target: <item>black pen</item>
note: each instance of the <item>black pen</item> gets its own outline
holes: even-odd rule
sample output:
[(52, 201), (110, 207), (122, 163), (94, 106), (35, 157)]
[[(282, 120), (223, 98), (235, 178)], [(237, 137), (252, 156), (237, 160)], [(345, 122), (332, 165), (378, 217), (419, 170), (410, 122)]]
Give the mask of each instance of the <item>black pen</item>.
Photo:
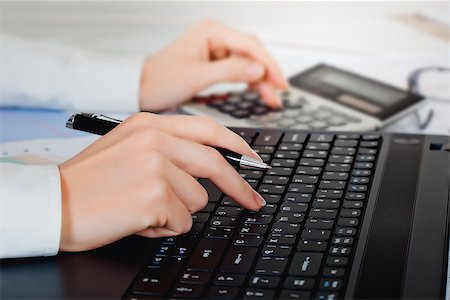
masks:
[[(78, 113), (71, 116), (66, 123), (66, 127), (72, 129), (91, 133), (99, 135), (104, 135), (119, 125), (123, 121), (100, 114), (92, 113)], [(244, 168), (267, 169), (271, 168), (269, 165), (247, 156), (236, 153), (227, 149), (215, 147), (216, 150), (219, 151), (230, 164)]]

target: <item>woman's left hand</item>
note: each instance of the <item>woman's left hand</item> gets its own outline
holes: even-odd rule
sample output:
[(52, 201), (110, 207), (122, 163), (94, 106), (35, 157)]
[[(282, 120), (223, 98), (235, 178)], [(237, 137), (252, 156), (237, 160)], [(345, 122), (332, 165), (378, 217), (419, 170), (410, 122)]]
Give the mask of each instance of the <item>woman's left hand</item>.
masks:
[(270, 107), (281, 107), (281, 101), (275, 93), (276, 89), (287, 89), (287, 83), (278, 65), (256, 37), (256, 36), (242, 33), (213, 20), (208, 19), (200, 22), (189, 30), (177, 40), (154, 56), (149, 58), (145, 61), (141, 79), (140, 96), (140, 106), (141, 110), (155, 111), (165, 109), (178, 104), (183, 101), (187, 100), (209, 86), (221, 82), (241, 82), (248, 83), (251, 88), (259, 92), (264, 102)]

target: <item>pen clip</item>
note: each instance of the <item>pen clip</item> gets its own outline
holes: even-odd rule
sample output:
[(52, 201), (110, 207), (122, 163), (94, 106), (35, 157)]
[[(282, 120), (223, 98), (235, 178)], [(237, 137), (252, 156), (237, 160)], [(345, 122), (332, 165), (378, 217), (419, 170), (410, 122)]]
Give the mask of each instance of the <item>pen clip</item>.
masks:
[(120, 120), (106, 116), (101, 114), (95, 113), (80, 113), (80, 115), (81, 115), (92, 118), (100, 119), (102, 120), (114, 122), (119, 124), (123, 121), (121, 120)]

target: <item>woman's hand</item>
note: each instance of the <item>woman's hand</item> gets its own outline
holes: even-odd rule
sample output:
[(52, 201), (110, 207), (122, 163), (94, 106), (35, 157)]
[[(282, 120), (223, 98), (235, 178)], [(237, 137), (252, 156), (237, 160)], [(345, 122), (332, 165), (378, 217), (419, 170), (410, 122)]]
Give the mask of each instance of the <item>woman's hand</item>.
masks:
[(207, 204), (208, 194), (195, 178), (208, 178), (222, 190), (247, 209), (258, 210), (265, 202), (222, 156), (210, 146), (222, 147), (258, 159), (259, 157), (241, 137), (231, 131), (205, 117), (179, 116), (161, 116), (148, 113), (138, 113), (128, 119), (73, 158), (60, 165), (62, 188), (62, 227), (60, 249), (64, 251), (82, 251), (102, 246), (134, 233), (149, 237), (159, 237), (176, 235), (190, 231), (192, 223), (191, 214), (202, 209)]
[(258, 91), (268, 106), (279, 107), (281, 103), (275, 92), (275, 89), (287, 89), (287, 83), (282, 74), (278, 65), (255, 36), (239, 32), (213, 20), (204, 20), (193, 27), (177, 40), (166, 48), (145, 62), (141, 79), (140, 106), (142, 110), (155, 111), (170, 107), (190, 98), (210, 85), (221, 82), (243, 82), (248, 83), (250, 87)]

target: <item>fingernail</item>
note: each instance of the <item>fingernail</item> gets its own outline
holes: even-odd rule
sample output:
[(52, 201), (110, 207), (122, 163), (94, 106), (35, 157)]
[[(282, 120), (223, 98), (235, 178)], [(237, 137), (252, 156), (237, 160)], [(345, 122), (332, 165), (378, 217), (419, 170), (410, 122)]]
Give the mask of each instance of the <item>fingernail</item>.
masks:
[(247, 73), (249, 80), (255, 80), (261, 78), (264, 74), (265, 70), (263, 66), (259, 64), (253, 64), (251, 65), (250, 65), (247, 71)]
[(261, 162), (263, 162), (262, 158), (252, 149), (251, 152), (253, 154), (253, 158), (260, 161)]
[(266, 201), (260, 194), (255, 191), (254, 194), (255, 194), (255, 198), (256, 202), (262, 206), (262, 207), (266, 206)]

